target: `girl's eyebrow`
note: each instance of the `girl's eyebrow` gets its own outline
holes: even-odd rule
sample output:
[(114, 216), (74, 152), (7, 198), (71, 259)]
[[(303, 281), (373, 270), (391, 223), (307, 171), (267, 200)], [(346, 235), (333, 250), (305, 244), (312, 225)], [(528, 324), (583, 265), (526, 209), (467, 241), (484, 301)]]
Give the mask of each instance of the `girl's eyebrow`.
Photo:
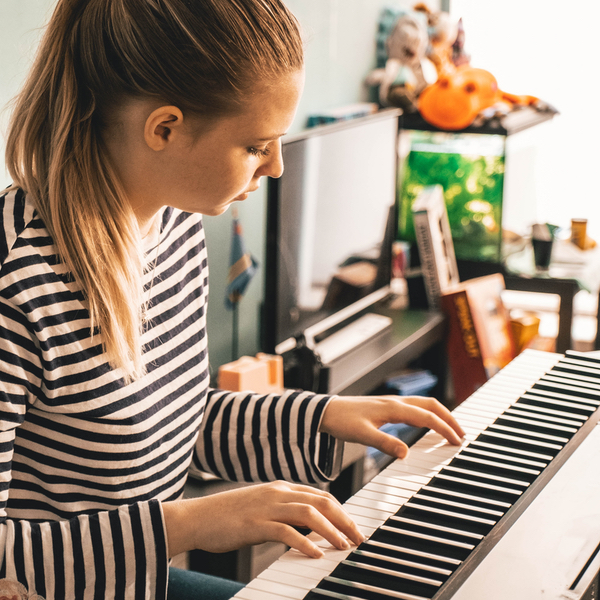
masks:
[(257, 142), (258, 141), (261, 142), (265, 142), (274, 140), (279, 138), (285, 136), (287, 132), (283, 133), (277, 134), (276, 135), (269, 137), (258, 138)]

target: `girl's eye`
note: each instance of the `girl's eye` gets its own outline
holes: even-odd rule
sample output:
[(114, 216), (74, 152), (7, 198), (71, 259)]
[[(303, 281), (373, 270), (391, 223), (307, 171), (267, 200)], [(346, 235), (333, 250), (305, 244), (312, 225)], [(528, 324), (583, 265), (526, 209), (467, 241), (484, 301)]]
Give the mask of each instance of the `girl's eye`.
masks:
[(260, 149), (262, 148), (250, 147), (248, 148), (248, 152), (254, 156), (264, 157), (268, 156), (270, 152), (270, 149), (267, 145), (267, 147)]

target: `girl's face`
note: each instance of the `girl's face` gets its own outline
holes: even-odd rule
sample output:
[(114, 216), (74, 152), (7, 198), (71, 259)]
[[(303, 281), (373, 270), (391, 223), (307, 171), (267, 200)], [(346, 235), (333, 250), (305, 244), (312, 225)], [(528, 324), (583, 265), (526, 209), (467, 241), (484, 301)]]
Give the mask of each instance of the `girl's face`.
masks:
[(269, 85), (260, 86), (248, 97), (243, 111), (235, 116), (224, 117), (209, 125), (204, 132), (194, 134), (193, 123), (183, 128), (178, 140), (163, 156), (160, 187), (167, 197), (162, 199), (161, 204), (173, 206), (185, 211), (214, 215), (222, 214), (232, 202), (245, 200), (249, 193), (257, 189), (262, 176), (280, 177), (283, 171), (281, 151), (281, 138), (291, 125), (299, 100), (305, 75), (301, 71), (285, 75)]

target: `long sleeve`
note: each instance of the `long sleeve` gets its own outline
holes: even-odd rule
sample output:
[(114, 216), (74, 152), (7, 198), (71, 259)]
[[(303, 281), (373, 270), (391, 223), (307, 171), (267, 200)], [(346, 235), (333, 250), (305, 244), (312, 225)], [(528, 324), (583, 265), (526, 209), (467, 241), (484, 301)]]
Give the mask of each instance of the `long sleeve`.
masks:
[(90, 320), (82, 293), (58, 259), (52, 239), (26, 196), (18, 191), (0, 197), (0, 431), (0, 577), (15, 579), (47, 600), (85, 599), (165, 600), (167, 587), (168, 549), (161, 502), (181, 498), (203, 411), (208, 379), (204, 310), (206, 299), (206, 255), (201, 217), (166, 209), (162, 221), (159, 241), (147, 250), (154, 267), (145, 274), (144, 288), (152, 291), (148, 312), (148, 326), (143, 339), (148, 374), (134, 382), (125, 382), (103, 356), (101, 334), (90, 335)]
[[(43, 434), (34, 428), (22, 428), (26, 418), (30, 399), (44, 394), (39, 387), (41, 366), (33, 341), (28, 338), (20, 315), (5, 302), (0, 305), (1, 324), (0, 329), (0, 556), (0, 576), (18, 581), (47, 600), (125, 598), (163, 599), (166, 595), (167, 569), (166, 539), (160, 503), (154, 499), (90, 514), (83, 514), (62, 520), (28, 519), (10, 519), (6, 513), (12, 483), (24, 498), (19, 504), (19, 512), (43, 513), (36, 486), (32, 484), (24, 458), (31, 457), (35, 460), (36, 453), (61, 453), (61, 442), (51, 447), (49, 442), (42, 447), (39, 441)], [(45, 482), (55, 499), (61, 498), (64, 509), (76, 498), (78, 485), (71, 476), (58, 483), (53, 476)], [(15, 461), (19, 463), (23, 477), (20, 481), (12, 482), (12, 468)], [(13, 456), (17, 434), (21, 433), (22, 450), (19, 457)]]
[(333, 478), (340, 472), (343, 444), (330, 436), (319, 433), (319, 425), (329, 397), (312, 393), (289, 390), (280, 396), (276, 394), (264, 395), (251, 393), (210, 390), (194, 458), (194, 466), (200, 470), (210, 472), (222, 478), (234, 481), (271, 481), (280, 479), (308, 483), (322, 482)]

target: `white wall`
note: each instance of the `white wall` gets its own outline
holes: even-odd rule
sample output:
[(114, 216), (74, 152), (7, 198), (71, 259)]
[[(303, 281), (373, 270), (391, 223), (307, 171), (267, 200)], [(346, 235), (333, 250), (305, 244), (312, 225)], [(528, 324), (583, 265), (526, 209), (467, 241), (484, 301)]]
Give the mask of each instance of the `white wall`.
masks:
[(8, 111), (7, 103), (15, 96), (22, 84), (32, 59), (41, 34), (41, 29), (49, 17), (56, 0), (0, 0), (0, 22), (2, 26), (2, 31), (0, 35), (0, 189), (6, 187), (10, 182), (4, 167), (4, 144)]
[(494, 3), (477, 0), (451, 0), (451, 14), (464, 20), (467, 48), (472, 57), (471, 65), (493, 72), (502, 90), (513, 93), (534, 95), (554, 105), (562, 113), (550, 122), (509, 138), (506, 179), (505, 226), (517, 230), (522, 229), (534, 221), (547, 222), (568, 226), (572, 217), (587, 217), (589, 232), (600, 242), (600, 185), (598, 179), (600, 156), (600, 127), (598, 71), (598, 29), (600, 21), (600, 2), (596, 0), (583, 0), (574, 5), (554, 0), (506, 0)]

